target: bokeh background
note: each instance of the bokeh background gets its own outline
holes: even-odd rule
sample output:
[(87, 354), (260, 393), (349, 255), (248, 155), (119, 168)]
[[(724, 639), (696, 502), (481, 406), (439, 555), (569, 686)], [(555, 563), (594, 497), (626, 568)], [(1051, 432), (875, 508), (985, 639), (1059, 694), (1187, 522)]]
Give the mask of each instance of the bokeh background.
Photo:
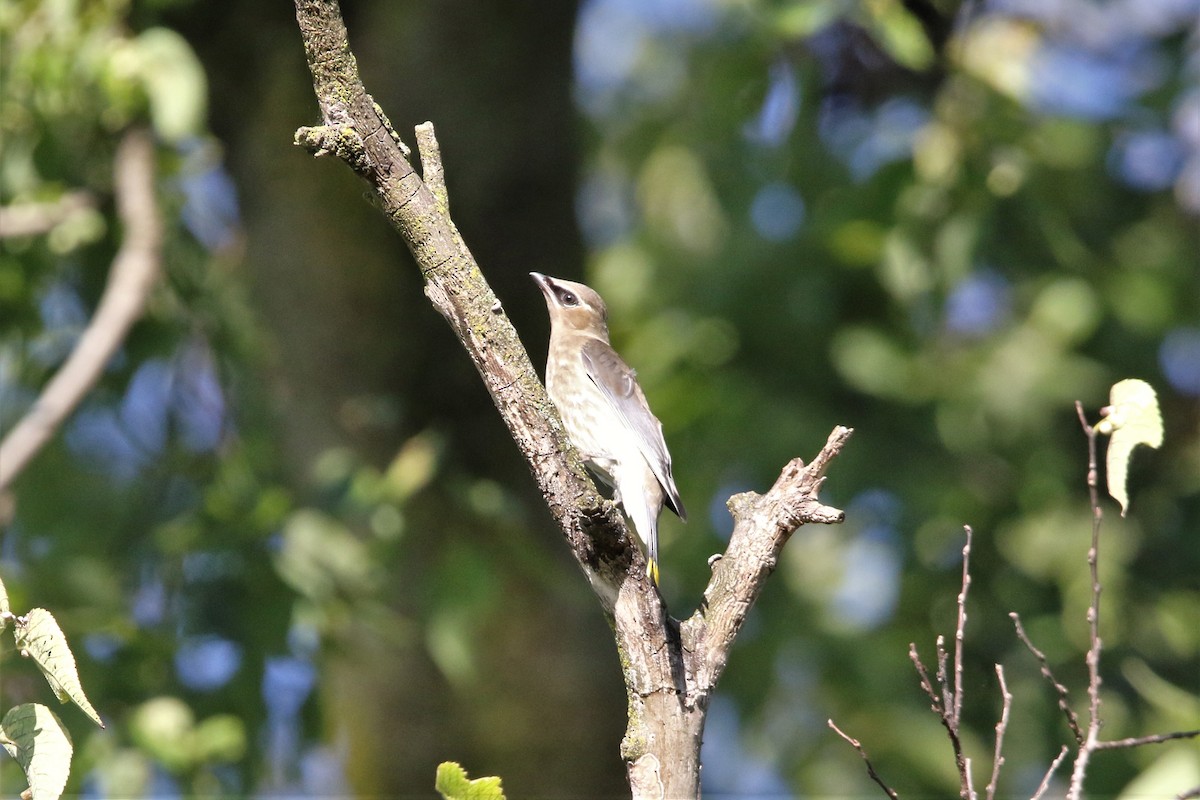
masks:
[[(403, 137), (425, 119), (437, 124), (455, 220), (539, 365), (549, 326), (529, 270), (588, 281), (609, 300), (614, 337), (664, 422), (690, 524), (664, 517), (663, 592), (676, 616), (691, 614), (731, 526), (724, 500), (743, 489), (765, 490), (790, 457), (812, 457), (836, 423), (858, 431), (831, 471), (822, 499), (848, 511), (845, 525), (799, 531), (737, 643), (707, 725), (704, 784), (709, 796), (874, 796), (858, 755), (824, 726), (830, 716), (864, 744), (884, 778), (905, 796), (955, 796), (952, 752), (906, 657), (911, 641), (931, 660), (935, 635), (953, 633), (964, 523), (976, 529), (967, 639), (965, 742), (983, 787), (1000, 703), (993, 664), (1003, 663), (1015, 698), (999, 795), (1028, 797), (1070, 733), (1006, 614), (1016, 610), (1084, 711), (1089, 514), (1077, 398), (1094, 418), (1116, 379), (1139, 376), (1159, 389), (1167, 432), (1163, 449), (1135, 453), (1128, 519), (1106, 500), (1102, 547), (1105, 731), (1109, 739), (1200, 726), (1200, 1), (1194, 0), (864, 0), (484, 0), (344, 3), (351, 39), (366, 85)], [(159, 200), (168, 225), (163, 281), (100, 385), (1, 502), (0, 569), (16, 609), (51, 608), (74, 645), (84, 685), (109, 729), (62, 709), (77, 746), (71, 788), (89, 797), (430, 796), (437, 762), (457, 759), (474, 775), (499, 774), (512, 797), (619, 796), (628, 792), (617, 751), (626, 703), (608, 628), (466, 357), (422, 295), (417, 271), (360, 180), (333, 158), (314, 160), (290, 142), (318, 114), (291, 5), (247, 0), (10, 0), (0, 7), (0, 204), (12, 207), (84, 191), (90, 199), (45, 234), (0, 240), (0, 432), (23, 415), (90, 319), (121, 236), (111, 194), (112, 155), (123, 128), (147, 124), (158, 141)], [(1087, 786), (1095, 796), (1170, 796), (1200, 783), (1200, 745), (1193, 741), (1096, 756)], [(48, 689), (7, 643), (0, 668), (0, 705), (49, 698)], [(6, 758), (0, 790), (16, 795), (23, 778)]]

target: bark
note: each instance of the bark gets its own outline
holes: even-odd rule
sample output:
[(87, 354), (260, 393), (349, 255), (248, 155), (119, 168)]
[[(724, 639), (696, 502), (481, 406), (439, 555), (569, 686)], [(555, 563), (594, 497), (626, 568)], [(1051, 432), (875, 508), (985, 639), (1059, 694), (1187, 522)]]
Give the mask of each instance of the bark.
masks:
[(767, 494), (744, 493), (728, 501), (736, 526), (726, 553), (716, 562), (700, 608), (683, 623), (670, 618), (658, 592), (645, 575), (645, 563), (619, 512), (597, 492), (562, 426), (513, 327), (452, 223), (432, 127), (420, 126), (417, 141), (427, 182), (413, 170), (407, 149), (361, 83), (338, 6), (334, 0), (296, 0), (297, 16), (324, 124), (296, 131), (296, 143), (319, 155), (335, 154), (372, 185), (382, 210), (411, 249), (425, 283), (425, 293), (449, 324), (471, 358), (612, 626), (629, 698), (629, 723), (621, 746), (634, 798), (699, 796), (700, 747), (709, 699), (725, 667), (733, 641), (791, 534), (802, 524), (841, 522), (843, 512), (820, 504), (816, 497), (827, 465), (846, 443), (851, 431), (838, 426), (811, 465), (793, 459)]

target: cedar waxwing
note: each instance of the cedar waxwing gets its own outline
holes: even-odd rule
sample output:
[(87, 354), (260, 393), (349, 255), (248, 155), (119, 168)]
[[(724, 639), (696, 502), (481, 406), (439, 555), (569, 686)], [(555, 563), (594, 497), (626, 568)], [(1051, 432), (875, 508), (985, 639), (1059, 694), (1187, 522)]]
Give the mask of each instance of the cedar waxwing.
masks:
[(658, 584), (658, 518), (664, 503), (685, 522), (686, 512), (673, 479), (671, 459), (664, 440), (661, 422), (653, 415), (633, 372), (610, 345), (605, 304), (599, 295), (586, 285), (552, 278), (535, 272), (530, 273), (545, 296), (552, 324), (546, 372), (547, 393), (558, 410), (572, 443), (577, 447), (587, 466), (614, 490), (614, 501), (621, 504), (648, 550), (648, 574)]

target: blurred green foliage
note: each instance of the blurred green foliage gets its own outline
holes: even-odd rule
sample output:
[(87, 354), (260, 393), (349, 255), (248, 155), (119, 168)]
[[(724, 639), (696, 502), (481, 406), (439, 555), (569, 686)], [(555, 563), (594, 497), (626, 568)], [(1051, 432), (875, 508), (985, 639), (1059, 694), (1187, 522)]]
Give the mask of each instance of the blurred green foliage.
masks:
[[(789, 458), (814, 455), (835, 423), (858, 431), (830, 473), (823, 499), (848, 511), (844, 526), (798, 532), (736, 646), (706, 735), (706, 788), (712, 793), (864, 794), (871, 790), (857, 755), (824, 726), (830, 716), (866, 746), (881, 774), (903, 794), (951, 795), (957, 784), (950, 749), (910, 670), (908, 642), (930, 656), (936, 634), (953, 634), (963, 523), (976, 530), (967, 643), (965, 744), (976, 765), (988, 762), (999, 700), (992, 664), (1003, 663), (1015, 698), (1000, 793), (1030, 794), (1067, 734), (1052, 692), (1015, 636), (1007, 612), (1017, 611), (1080, 707), (1084, 701), (1089, 532), (1085, 445), (1072, 404), (1081, 399), (1093, 422), (1115, 380), (1138, 376), (1159, 390), (1167, 435), (1162, 450), (1134, 453), (1129, 519), (1107, 505), (1101, 550), (1106, 738), (1195, 727), (1200, 649), (1200, 423), (1196, 383), (1200, 282), (1193, 41), (1186, 12), (1149, 2), (1124, 18), (1095, 4), (1051, 3), (1045, 11), (942, 2), (586, 3), (581, 4), (344, 4), (366, 85), (400, 129), (428, 118), (439, 126), (454, 217), (538, 360), (548, 327), (529, 269), (588, 280), (609, 302), (613, 335), (664, 422), (685, 503), (698, 510), (689, 526), (663, 518), (663, 590), (677, 617), (690, 613), (731, 524), (722, 504), (734, 491), (766, 489)], [(1, 503), (0, 568), (17, 607), (50, 607), (76, 647), (82, 681), (110, 730), (97, 734), (75, 718), (76, 784), (105, 794), (410, 793), (449, 757), (503, 778), (512, 794), (621, 792), (622, 687), (608, 632), (461, 351), (426, 305), (406, 253), (348, 170), (292, 149), (291, 133), (317, 113), (287, 4), (17, 0), (0, 7), (0, 205), (38, 209), (44, 231), (0, 239), (0, 431), (24, 413), (89, 319), (120, 237), (111, 200), (111, 153), (124, 126), (150, 124), (159, 139), (159, 198), (169, 221), (164, 282), (97, 390)], [(1088, 790), (1106, 796), (1150, 785), (1183, 791), (1195, 742), (1096, 757)], [(4, 673), (4, 699), (18, 703), (36, 685), (17, 670)], [(1141, 148), (1157, 142), (1177, 156), (1165, 179)]]

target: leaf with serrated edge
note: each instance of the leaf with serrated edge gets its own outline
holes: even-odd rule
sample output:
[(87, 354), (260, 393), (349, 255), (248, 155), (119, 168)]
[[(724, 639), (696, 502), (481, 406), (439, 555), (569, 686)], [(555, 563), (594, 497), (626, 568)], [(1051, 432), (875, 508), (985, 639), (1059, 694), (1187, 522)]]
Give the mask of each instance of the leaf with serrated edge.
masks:
[(22, 654), (32, 658), (39, 667), (58, 698), (62, 702), (72, 701), (103, 729), (104, 724), (84, 693), (78, 675), (74, 658), (67, 643), (66, 638), (52, 614), (44, 609), (35, 608), (26, 615), (18, 618), (15, 633), (16, 645)]
[(1133, 450), (1139, 443), (1155, 448), (1161, 447), (1163, 439), (1163, 423), (1154, 389), (1146, 382), (1136, 379), (1127, 379), (1114, 384), (1110, 391), (1110, 404), (1105, 417), (1095, 426), (1098, 432), (1111, 435), (1106, 457), (1106, 474), (1109, 494), (1120, 504), (1122, 516), (1128, 512), (1127, 477), (1129, 464)]
[(447, 800), (505, 800), (500, 777), (486, 777), (473, 780), (469, 779), (464, 769), (457, 762), (444, 762), (438, 765), (435, 783), (435, 789)]
[(61, 722), (51, 709), (41, 704), (24, 704), (11, 708), (0, 723), (0, 732), (6, 740), (2, 745), (24, 770), (33, 800), (55, 800), (60, 797), (68, 779), (73, 748), (70, 738)]

